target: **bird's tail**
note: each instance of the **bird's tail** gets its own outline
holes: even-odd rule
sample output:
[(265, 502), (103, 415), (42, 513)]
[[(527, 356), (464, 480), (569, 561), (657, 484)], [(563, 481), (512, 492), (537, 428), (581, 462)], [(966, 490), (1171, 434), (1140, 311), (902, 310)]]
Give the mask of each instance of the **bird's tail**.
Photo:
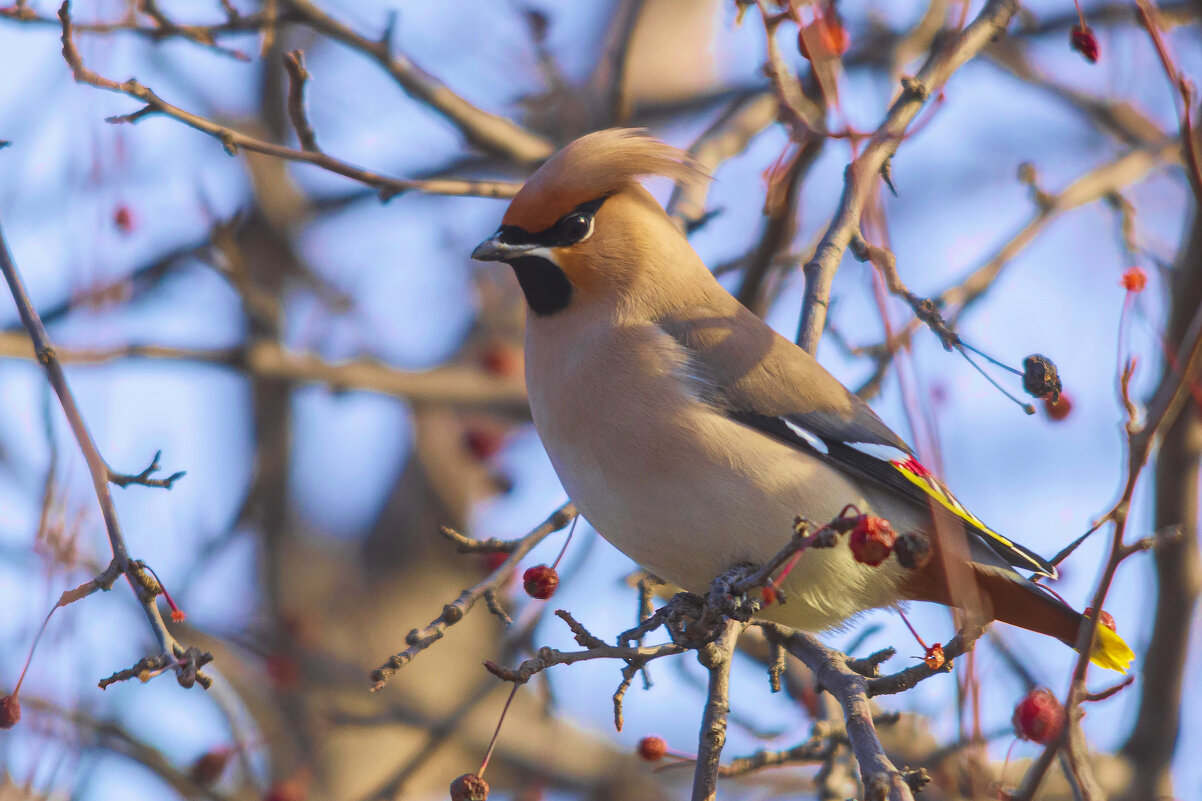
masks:
[(1118, 634), (1105, 626), (1099, 625), (1091, 654), (1091, 662), (1101, 667), (1117, 671), (1125, 674), (1134, 658), (1134, 654), (1132, 650)]
[[(974, 563), (973, 567), (981, 590), (989, 600), (993, 618), (1011, 625), (1055, 637), (1074, 647), (1081, 625), (1086, 618), (1049, 593), (1046, 589), (1027, 580), (1018, 574)], [(1125, 674), (1133, 659), (1134, 653), (1118, 634), (1104, 626), (1098, 625), (1090, 661), (1101, 667)]]

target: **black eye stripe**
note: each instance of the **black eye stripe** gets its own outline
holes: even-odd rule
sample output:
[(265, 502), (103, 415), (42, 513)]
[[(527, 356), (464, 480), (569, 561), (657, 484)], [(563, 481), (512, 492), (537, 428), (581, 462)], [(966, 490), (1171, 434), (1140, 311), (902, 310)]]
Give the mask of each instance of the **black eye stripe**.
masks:
[(572, 222), (575, 217), (582, 216), (591, 219), (607, 198), (603, 197), (583, 204), (548, 228), (538, 232), (531, 233), (518, 226), (501, 226), (498, 239), (503, 243), (513, 245), (539, 245), (549, 247), (560, 247), (569, 245), (579, 240), (581, 233), (578, 225)]

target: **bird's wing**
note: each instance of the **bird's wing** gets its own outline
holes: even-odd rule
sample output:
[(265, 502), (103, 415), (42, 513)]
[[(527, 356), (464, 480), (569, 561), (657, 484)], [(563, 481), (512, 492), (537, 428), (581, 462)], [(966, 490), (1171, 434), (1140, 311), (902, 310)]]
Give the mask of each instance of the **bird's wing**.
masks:
[(657, 324), (687, 351), (690, 377), (698, 382), (698, 393), (723, 413), (748, 426), (824, 460), (843, 471), (868, 480), (927, 510), (935, 504), (959, 518), (970, 535), (970, 550), (975, 560), (1029, 570), (1054, 579), (1058, 570), (1040, 556), (992, 530), (958, 501), (946, 486), (916, 459), (911, 448), (876, 415), (871, 408), (819, 365), (811, 355), (779, 335), (740, 305), (737, 309), (695, 309), (662, 318)]

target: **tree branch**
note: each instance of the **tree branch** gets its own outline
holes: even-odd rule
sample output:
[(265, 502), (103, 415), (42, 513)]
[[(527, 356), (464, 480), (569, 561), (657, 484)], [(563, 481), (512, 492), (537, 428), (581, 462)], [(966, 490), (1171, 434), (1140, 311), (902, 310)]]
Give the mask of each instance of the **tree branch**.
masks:
[(219, 141), (229, 155), (235, 155), (240, 148), (291, 161), (310, 164), (378, 189), (382, 201), (408, 191), (419, 191), (432, 194), (502, 198), (512, 197), (521, 185), (512, 183), (445, 179), (411, 180), (388, 177), (353, 165), (318, 151), (299, 150), (256, 138), (170, 104), (133, 78), (120, 83), (104, 77), (84, 65), (72, 37), (70, 2), (66, 0), (59, 9), (64, 59), (72, 69), (76, 81), (134, 98), (144, 103), (144, 107), (132, 113), (108, 118), (109, 123), (136, 123), (150, 115), (161, 114), (171, 117)]
[(728, 618), (723, 631), (717, 639), (699, 650), (698, 659), (709, 672), (708, 688), (699, 737), (698, 750), (691, 801), (714, 801), (717, 797), (717, 782), (720, 772), (720, 760), (726, 737), (727, 720), (730, 710), (729, 681), (732, 661), (737, 638), (747, 624)]
[(844, 711), (848, 740), (860, 767), (866, 800), (871, 801), (914, 801), (914, 793), (929, 780), (924, 771), (898, 770), (888, 758), (876, 732), (869, 702), (869, 679), (851, 668), (846, 655), (825, 646), (809, 635), (798, 632), (787, 633), (776, 626), (764, 625), (764, 630), (770, 641), (778, 643), (809, 667), (818, 683), (838, 700)]
[(557, 509), (541, 524), (525, 536), (500, 567), (484, 580), (462, 592), (457, 599), (444, 607), (442, 614), (424, 628), (412, 630), (405, 639), (409, 647), (393, 656), (372, 673), (373, 691), (381, 689), (396, 673), (420, 653), (445, 635), (447, 629), (463, 618), (486, 592), (504, 583), (513, 573), (521, 559), (548, 535), (567, 526), (577, 515), (576, 507), (570, 501)]
[[(28, 332), (38, 358), (56, 395), (87, 464), (110, 544), (114, 562), (130, 584), (165, 658), (177, 660), (184, 656), (185, 650), (169, 632), (155, 602), (157, 592), (146, 591), (139, 577), (141, 566), (130, 558), (109, 486), (114, 474), (100, 453), (75, 400), (44, 326), (29, 296), (0, 227), (0, 270), (4, 275), (24, 326)], [(209, 678), (198, 672), (190, 678), (207, 686)], [(177, 671), (177, 678), (184, 684), (187, 671), (181, 666)]]
[(450, 89), (403, 55), (393, 53), (389, 40), (391, 31), (387, 29), (381, 39), (373, 40), (359, 34), (327, 14), (310, 0), (290, 0), (290, 7), (298, 22), (332, 38), (376, 61), (406, 93), (429, 106), (458, 128), (469, 142), (483, 150), (521, 164), (533, 164), (548, 158), (554, 150), (552, 143), (506, 118), (481, 110)]
[(995, 37), (1003, 33), (1018, 8), (1017, 0), (989, 0), (974, 21), (931, 58), (914, 78), (903, 79), (903, 90), (861, 154), (848, 165), (845, 174), (844, 190), (837, 210), (811, 261), (805, 265), (806, 288), (797, 341), (807, 351), (815, 353), (824, 328), (833, 278), (854, 233), (858, 230), (865, 202), (881, 172), (904, 137), (906, 130), (928, 98), (939, 91), (954, 72), (974, 56)]
[[(145, 344), (135, 344), (103, 349), (78, 349), (56, 348), (56, 360), (63, 364), (100, 365), (127, 359), (163, 360), (231, 368), (253, 377), (290, 380), (295, 382), (324, 384), (334, 391), (362, 390), (401, 398), (408, 401), (444, 404), (461, 408), (485, 408), (528, 419), (529, 408), (522, 382), (518, 379), (495, 376), (485, 371), (461, 366), (449, 366), (415, 372), (400, 370), (369, 357), (331, 363), (311, 353), (291, 353), (272, 341), (262, 340), (243, 347), (207, 349)], [(0, 331), (0, 358), (37, 359), (28, 335)]]

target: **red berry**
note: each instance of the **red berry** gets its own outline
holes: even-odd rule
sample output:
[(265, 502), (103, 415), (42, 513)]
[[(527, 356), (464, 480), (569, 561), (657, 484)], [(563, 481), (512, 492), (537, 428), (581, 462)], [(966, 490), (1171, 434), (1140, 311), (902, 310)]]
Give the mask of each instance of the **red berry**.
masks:
[(500, 450), (504, 442), (504, 437), (498, 430), (490, 430), (473, 426), (465, 430), (464, 441), (467, 447), (477, 459), (484, 460), (491, 458)]
[(1095, 63), (1099, 60), (1100, 49), (1097, 39), (1090, 27), (1086, 25), (1078, 24), (1071, 29), (1070, 36), (1071, 47), (1079, 52), (1091, 63)]
[(506, 560), (510, 554), (502, 551), (493, 551), (484, 554), (484, 566), (489, 574), (497, 570)]
[(797, 45), (799, 53), (806, 59), (810, 60), (811, 58), (809, 50), (805, 40), (806, 32), (806, 28), (800, 28), (797, 37)]
[(799, 700), (805, 708), (811, 719), (818, 720), (822, 718), (824, 711), (816, 689), (811, 682), (806, 682), (802, 687)]
[(1016, 735), (1021, 739), (1033, 741), (1045, 745), (1053, 741), (1059, 736), (1064, 724), (1064, 710), (1057, 698), (1047, 688), (1038, 688), (1030, 691), (1015, 708), (1012, 720)]
[(521, 350), (508, 345), (498, 343), (490, 346), (481, 353), (480, 360), (485, 370), (494, 375), (505, 377), (518, 377), (524, 374), (524, 359)]
[(1147, 283), (1147, 276), (1146, 271), (1137, 266), (1133, 266), (1124, 271), (1121, 278), (1120, 285), (1129, 292), (1136, 293), (1143, 291)]
[(300, 685), (301, 677), (301, 669), (296, 659), (286, 653), (274, 653), (267, 656), (265, 662), (266, 672), (273, 685), (277, 689), (286, 691), (295, 689)]
[(483, 778), (475, 774), (468, 773), (461, 776), (454, 780), (450, 786), (450, 793), (451, 801), (487, 801), (489, 794), (489, 786)]
[(272, 786), (264, 797), (264, 801), (303, 801), (307, 796), (307, 781), (297, 778), (278, 782)]
[(644, 760), (653, 762), (661, 759), (667, 754), (667, 743), (662, 737), (656, 736), (648, 736), (641, 739), (637, 746), (637, 753)]
[(1070, 415), (1073, 405), (1071, 399), (1067, 393), (1062, 392), (1057, 399), (1053, 400), (1050, 396), (1043, 398), (1045, 412), (1048, 418), (1053, 421), (1058, 422), (1062, 421)]
[(817, 23), (817, 28), (820, 39), (825, 49), (831, 54), (841, 56), (847, 52), (850, 43), (848, 34), (841, 24), (833, 18), (820, 19)]
[(113, 219), (114, 224), (121, 233), (126, 234), (130, 234), (134, 230), (135, 224), (134, 216), (131, 210), (128, 206), (121, 204), (115, 209)]
[[(1114, 618), (1109, 612), (1102, 610), (1098, 619), (1099, 624), (1109, 629), (1113, 632), (1117, 632), (1116, 624)], [(1089, 617), (1093, 611), (1092, 607), (1087, 607), (1083, 614), (1085, 617)]]
[(544, 801), (545, 797), (545, 792), (543, 786), (530, 786), (521, 789), (518, 795), (514, 797), (514, 801)]
[(943, 667), (946, 661), (943, 648), (940, 643), (935, 643), (927, 648), (924, 658), (925, 665), (932, 670), (937, 670)]
[(233, 749), (229, 747), (217, 747), (199, 757), (189, 768), (189, 778), (196, 785), (207, 788), (216, 783), (221, 777), (234, 753)]
[(559, 584), (559, 577), (555, 569), (544, 564), (540, 564), (527, 569), (523, 575), (524, 589), (529, 596), (541, 600), (546, 600), (554, 594)]
[(16, 694), (3, 697), (0, 701), (0, 729), (11, 729), (21, 720), (21, 708), (18, 697)]
[(872, 566), (877, 566), (890, 555), (896, 536), (888, 520), (870, 515), (860, 515), (849, 537), (849, 545), (856, 561)]

